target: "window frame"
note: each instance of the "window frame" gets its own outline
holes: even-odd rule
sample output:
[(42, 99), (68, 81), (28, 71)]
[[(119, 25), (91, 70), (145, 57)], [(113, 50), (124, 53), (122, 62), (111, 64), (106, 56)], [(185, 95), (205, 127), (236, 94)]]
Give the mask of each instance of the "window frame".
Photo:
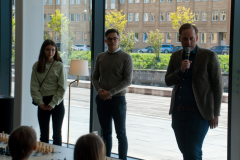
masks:
[[(201, 21), (207, 21), (207, 15), (207, 11), (202, 11), (201, 17)], [(202, 19), (206, 16), (206, 20), (204, 20)], [(204, 15), (203, 17), (203, 13), (206, 13), (206, 15)]]
[[(199, 21), (200, 19), (200, 12), (199, 11), (195, 11), (194, 14), (194, 21)], [(196, 13), (198, 13), (198, 20), (196, 20)]]
[[(218, 20), (218, 11), (212, 11), (212, 21), (219, 21)], [(214, 20), (214, 12), (217, 12), (216, 19), (217, 20)]]
[[(165, 20), (165, 16), (164, 12), (160, 12), (159, 15), (159, 22), (164, 22)], [(163, 17), (163, 20), (161, 20), (161, 17)]]
[(76, 22), (80, 22), (80, 14), (78, 13), (76, 13), (75, 17), (76, 15)]
[[(171, 33), (170, 32), (166, 32), (166, 43), (171, 43)], [(168, 42), (168, 35), (170, 35), (170, 42)]]
[[(134, 14), (134, 21), (137, 22), (139, 22), (140, 18), (139, 14), (140, 15), (137, 11), (137, 13)], [(136, 21), (136, 16), (137, 18), (136, 14), (138, 15), (138, 20)]]
[[(220, 21), (226, 21), (227, 12), (225, 11), (220, 11)], [(225, 20), (223, 19), (222, 18), (222, 12), (225, 12)]]
[[(167, 12), (167, 20), (165, 21), (170, 22), (171, 22), (171, 12)], [(170, 20), (169, 21), (169, 19), (170, 19)]]
[[(155, 21), (156, 15), (155, 17), (155, 12), (150, 12), (150, 22), (155, 22), (156, 20)], [(152, 16), (152, 14), (153, 14), (153, 15)], [(152, 18), (153, 18), (153, 19), (152, 20)]]
[[(218, 42), (217, 37), (217, 32), (211, 32), (211, 44), (215, 44), (219, 43)], [(213, 42), (213, 34), (216, 34), (216, 42), (214, 43)]]
[[(207, 42), (207, 33), (205, 32), (201, 32), (201, 39), (200, 43), (202, 44), (206, 44)], [(201, 41), (203, 40), (203, 35), (205, 35), (204, 40), (206, 40), (206, 42)]]
[[(69, 20), (70, 22), (74, 22), (74, 14), (72, 13), (70, 13), (69, 18)], [(72, 19), (73, 18), (73, 21)], [(73, 17), (72, 17), (72, 16), (73, 16)]]
[[(133, 20), (133, 13), (128, 13), (128, 22), (132, 22)], [(130, 18), (131, 18), (131, 19), (130, 20)]]
[[(148, 18), (148, 14), (149, 13), (145, 12), (143, 14), (143, 22), (148, 22)], [(147, 18), (147, 20), (145, 20), (145, 17)], [(145, 15), (146, 15), (146, 16), (145, 16)]]

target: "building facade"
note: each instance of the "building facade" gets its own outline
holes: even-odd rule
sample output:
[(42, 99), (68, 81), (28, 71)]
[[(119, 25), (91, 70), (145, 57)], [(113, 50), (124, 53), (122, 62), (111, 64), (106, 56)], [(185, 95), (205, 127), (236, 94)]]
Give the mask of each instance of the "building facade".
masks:
[[(198, 36), (198, 46), (206, 48), (210, 48), (214, 46), (225, 45), (229, 45), (230, 27), (230, 0), (106, 0), (105, 9), (109, 12), (115, 9), (119, 11), (122, 10), (125, 16), (128, 21), (125, 27), (125, 31), (134, 31), (136, 43), (133, 48), (136, 49), (143, 48), (150, 45), (146, 41), (149, 31), (159, 29), (164, 36), (163, 43), (166, 44), (171, 44), (177, 46), (181, 45), (178, 39), (178, 35), (177, 31), (173, 29), (170, 16), (172, 12), (176, 12), (178, 6), (183, 6), (186, 8), (190, 8), (194, 15), (194, 23), (198, 28), (199, 31)], [(55, 9), (59, 9), (70, 21), (70, 25), (73, 29), (75, 37), (73, 44), (90, 44), (90, 34), (91, 6), (91, 0), (44, 0), (44, 29), (50, 33), (54, 40), (59, 41), (56, 33), (52, 29), (48, 28), (47, 24), (51, 17), (50, 15), (55, 13)]]

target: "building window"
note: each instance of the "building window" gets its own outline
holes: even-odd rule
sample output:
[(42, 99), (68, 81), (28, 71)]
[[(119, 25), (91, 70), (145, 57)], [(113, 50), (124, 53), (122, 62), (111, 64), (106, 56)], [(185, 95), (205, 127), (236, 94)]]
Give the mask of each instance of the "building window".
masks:
[(208, 1), (206, 0), (201, 0), (204, 1)]
[(59, 35), (57, 31), (55, 34), (55, 41), (59, 41)]
[(47, 16), (48, 15), (44, 14), (44, 22), (48, 21), (47, 20)]
[(171, 21), (171, 12), (167, 12), (167, 21)]
[(125, 0), (120, 0), (120, 4), (121, 4), (125, 3)]
[(177, 31), (176, 36), (176, 43), (180, 43), (179, 38), (179, 33)]
[(83, 4), (86, 4), (86, 0), (83, 0)]
[(177, 2), (182, 2), (182, 0), (177, 0)]
[(225, 21), (226, 19), (226, 11), (221, 11), (220, 14), (220, 19), (221, 21)]
[(107, 0), (105, 0), (105, 9), (107, 9)]
[(73, 5), (74, 4), (74, 0), (70, 0), (70, 5)]
[(143, 33), (143, 43), (147, 43), (148, 33)]
[(151, 3), (155, 3), (156, 0), (151, 0)]
[(133, 0), (128, 0), (128, 3), (133, 3)]
[(160, 23), (162, 21), (164, 21), (164, 13), (160, 12), (159, 19)]
[(167, 0), (167, 2), (172, 2), (172, 0)]
[(160, 0), (160, 3), (165, 3), (165, 0)]
[(164, 33), (160, 33), (160, 34), (162, 37), (162, 41), (160, 42), (164, 43)]
[(135, 22), (138, 22), (139, 20), (139, 13), (135, 13)]
[(76, 0), (76, 4), (80, 4), (80, 0)]
[(52, 14), (48, 14), (48, 21), (51, 21), (52, 19)]
[(60, 0), (56, 0), (56, 5), (60, 5)]
[(62, 5), (66, 5), (66, 0), (62, 0)]
[(194, 0), (196, 2), (201, 0)]
[(218, 11), (213, 11), (212, 14), (212, 21), (217, 21), (218, 19)]
[(74, 14), (70, 14), (70, 22), (74, 22)]
[(201, 20), (203, 21), (207, 21), (207, 11), (203, 11), (202, 13), (202, 17)]
[(144, 13), (144, 17), (143, 21), (146, 22), (148, 21), (148, 13)]
[(171, 43), (171, 33), (166, 33), (166, 43)]
[(149, 3), (149, 0), (144, 0), (144, 3)]
[(87, 42), (87, 32), (83, 32), (83, 42)]
[(185, 2), (189, 2), (189, 0), (184, 0)]
[(76, 14), (76, 22), (79, 22), (80, 20), (80, 14)]
[(199, 21), (199, 12), (194, 12), (194, 21)]
[(83, 22), (86, 22), (86, 13), (84, 13), (83, 16)]
[(211, 33), (211, 43), (216, 44), (217, 42), (217, 33)]
[(52, 0), (49, 0), (49, 5), (52, 5)]
[(111, 0), (111, 9), (115, 9), (115, 0)]
[(140, 0), (135, 0), (135, 3), (140, 3)]
[(214, 1), (219, 1), (217, 0), (211, 0)]
[(134, 36), (134, 42), (138, 43), (139, 41), (139, 33), (135, 33)]
[(80, 42), (80, 32), (76, 32), (75, 39), (76, 42)]
[(132, 13), (128, 13), (128, 21), (131, 22), (132, 22), (133, 18)]
[[(44, 5), (47, 5), (47, 0), (44, 0)], [(14, 2), (14, 1), (13, 0), (13, 2)]]
[(155, 22), (155, 13), (151, 12), (150, 15), (150, 20), (151, 22)]
[(201, 43), (206, 43), (207, 37), (206, 38), (206, 33), (201, 33)]

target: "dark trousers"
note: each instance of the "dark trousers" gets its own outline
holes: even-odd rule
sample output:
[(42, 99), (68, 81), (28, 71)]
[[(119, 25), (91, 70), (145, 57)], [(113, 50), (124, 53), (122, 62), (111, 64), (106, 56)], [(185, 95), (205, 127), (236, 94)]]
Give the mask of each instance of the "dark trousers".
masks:
[(99, 119), (99, 120), (102, 130), (103, 135), (102, 135), (104, 142), (106, 146), (106, 155), (110, 157), (111, 153), (112, 145), (112, 119), (114, 120), (115, 128), (117, 136), (118, 142), (118, 147), (119, 159), (126, 160), (127, 158), (128, 143), (126, 133), (126, 129), (125, 125), (126, 121), (126, 103), (125, 96), (119, 96), (113, 97), (111, 98), (113, 99), (104, 101), (97, 95), (96, 97), (97, 111)]
[[(52, 114), (52, 119), (53, 137), (53, 144), (62, 146), (62, 126), (65, 110), (63, 103), (63, 100), (59, 105), (55, 106), (55, 108), (50, 111), (40, 109), (40, 107), (38, 107), (38, 120), (40, 128), (40, 141), (43, 142), (49, 143), (49, 129), (50, 117)], [(45, 96), (47, 97), (43, 97), (43, 101), (46, 106), (49, 104), (52, 99), (52, 96)]]
[(172, 127), (175, 133), (175, 136), (180, 150), (183, 155), (184, 160), (202, 160), (202, 145), (209, 128), (209, 121), (204, 119), (198, 110), (196, 112), (188, 111), (174, 111), (172, 114)]

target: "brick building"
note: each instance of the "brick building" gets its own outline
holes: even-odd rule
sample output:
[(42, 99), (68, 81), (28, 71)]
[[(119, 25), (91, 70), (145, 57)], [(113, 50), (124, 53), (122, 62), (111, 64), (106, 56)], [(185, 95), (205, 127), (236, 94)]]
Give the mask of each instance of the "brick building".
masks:
[[(106, 4), (105, 7), (106, 11), (110, 11), (114, 9), (122, 10), (128, 21), (125, 27), (125, 31), (135, 31), (135, 38), (137, 42), (134, 47), (136, 49), (142, 48), (148, 46), (146, 43), (147, 33), (151, 30), (159, 29), (164, 35), (163, 43), (168, 43), (176, 46), (181, 45), (177, 39), (177, 31), (172, 28), (170, 16), (171, 12), (176, 12), (178, 6), (183, 6), (190, 9), (194, 14), (195, 24), (199, 28), (198, 38), (198, 44), (200, 47), (209, 48), (219, 45), (229, 45), (230, 27), (230, 0), (106, 0)], [(57, 35), (51, 29), (47, 27), (47, 23), (50, 19), (50, 15), (54, 13), (56, 9), (60, 9), (63, 14), (70, 20), (70, 24), (74, 29), (75, 39), (73, 44), (90, 44), (90, 28), (89, 21), (91, 16), (90, 12), (89, 0), (44, 0), (44, 29), (50, 33), (57, 42)]]

